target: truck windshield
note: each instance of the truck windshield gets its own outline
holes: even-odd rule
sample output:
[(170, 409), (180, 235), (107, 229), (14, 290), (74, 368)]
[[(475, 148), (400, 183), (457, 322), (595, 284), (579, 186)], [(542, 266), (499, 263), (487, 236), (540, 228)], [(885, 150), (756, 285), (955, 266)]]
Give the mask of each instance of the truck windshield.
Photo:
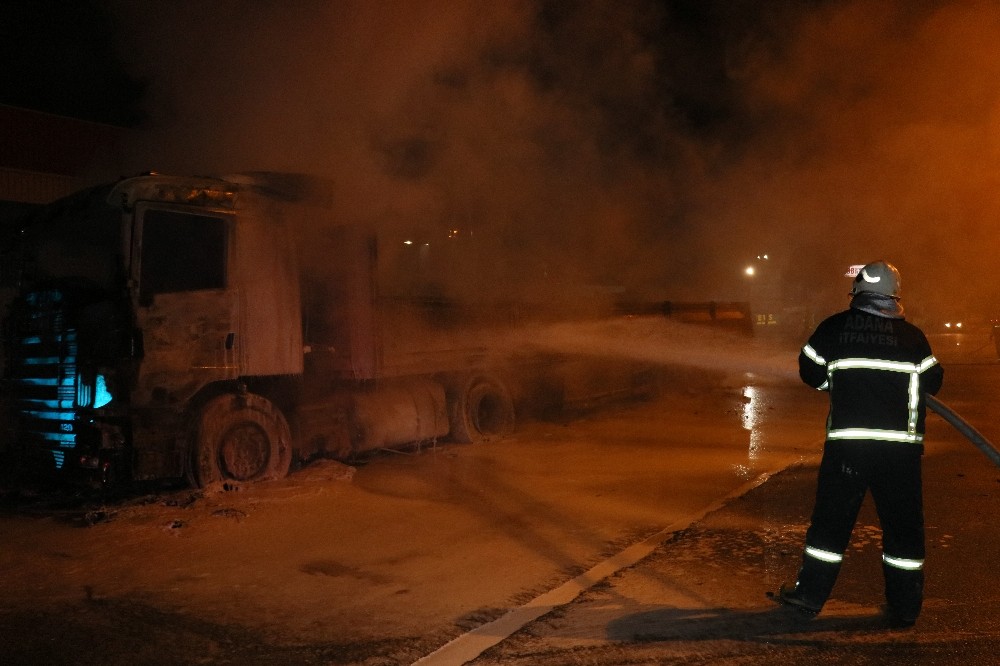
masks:
[(220, 217), (167, 210), (150, 209), (143, 215), (142, 245), (140, 271), (140, 301), (149, 303), (156, 294), (226, 288), (226, 220)]

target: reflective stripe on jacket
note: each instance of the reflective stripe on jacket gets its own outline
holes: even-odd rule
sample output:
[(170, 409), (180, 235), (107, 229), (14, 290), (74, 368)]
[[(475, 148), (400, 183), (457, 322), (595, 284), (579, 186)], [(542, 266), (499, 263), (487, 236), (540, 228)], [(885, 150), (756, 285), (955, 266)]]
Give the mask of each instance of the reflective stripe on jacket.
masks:
[(923, 394), (938, 392), (943, 378), (943, 371), (920, 329), (904, 320), (880, 316), (859, 310), (852, 309), (830, 316), (818, 326), (799, 355), (800, 376), (809, 386), (830, 392), (830, 411), (827, 423), (827, 438), (831, 440), (874, 440), (920, 444), (923, 440), (926, 408)]

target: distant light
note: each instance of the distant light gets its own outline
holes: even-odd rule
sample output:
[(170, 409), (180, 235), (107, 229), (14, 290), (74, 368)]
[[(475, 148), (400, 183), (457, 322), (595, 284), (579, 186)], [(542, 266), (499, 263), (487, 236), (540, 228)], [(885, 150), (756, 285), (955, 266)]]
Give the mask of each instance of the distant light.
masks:
[(406, 245), (412, 245), (413, 243), (414, 242), (410, 240), (406, 240), (402, 242)]
[(755, 268), (752, 266), (748, 266), (745, 270), (745, 274), (749, 276), (753, 276), (755, 273)]

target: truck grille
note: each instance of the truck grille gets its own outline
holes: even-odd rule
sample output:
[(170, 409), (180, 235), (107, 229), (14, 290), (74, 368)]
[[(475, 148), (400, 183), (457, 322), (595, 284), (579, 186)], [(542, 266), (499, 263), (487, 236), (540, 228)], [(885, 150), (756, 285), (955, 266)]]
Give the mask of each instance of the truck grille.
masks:
[(78, 443), (77, 404), (90, 404), (90, 395), (78, 395), (91, 391), (86, 383), (79, 382), (77, 363), (78, 344), (77, 331), (67, 322), (65, 297), (61, 290), (51, 289), (29, 292), (16, 309), (11, 332), (10, 377), (19, 441), (28, 457), (60, 470), (65, 466), (67, 455), (72, 455)]

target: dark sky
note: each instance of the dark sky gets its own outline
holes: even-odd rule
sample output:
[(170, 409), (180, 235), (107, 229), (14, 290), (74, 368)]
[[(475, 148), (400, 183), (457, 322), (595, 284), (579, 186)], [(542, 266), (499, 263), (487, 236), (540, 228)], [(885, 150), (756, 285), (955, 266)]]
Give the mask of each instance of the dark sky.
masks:
[[(145, 82), (128, 72), (128, 53), (122, 53), (124, 25), (113, 1), (89, 0), (67, 3), (60, 0), (3, 0), (0, 4), (0, 48), (5, 65), (0, 80), (0, 102), (23, 107), (119, 125), (133, 125), (141, 121)], [(675, 103), (692, 130), (711, 131), (719, 122), (731, 119), (725, 68), (726, 39), (740, 38), (740, 33), (761, 17), (759, 3), (734, 0), (722, 3), (699, 0), (677, 0), (650, 3), (662, 13), (650, 24), (640, 27), (644, 38), (663, 49), (658, 67), (667, 76), (661, 81), (663, 101)], [(556, 40), (587, 3), (563, 1), (537, 3), (535, 21)], [(561, 76), (540, 58), (534, 70), (540, 85), (561, 83)], [(772, 13), (786, 10), (778, 0), (766, 10)], [(248, 3), (215, 3), (223, 5), (248, 8)]]
[(605, 1), (367, 0), (178, 0), (166, 3), (93, 0), (79, 3), (3, 3), (3, 102), (137, 127), (140, 139), (130, 156), (132, 169), (218, 174), (258, 169), (314, 172), (334, 179), (339, 216), (385, 223), (400, 220), (447, 220), (538, 249), (568, 278), (663, 288), (677, 298), (734, 299), (748, 293), (741, 269), (755, 255), (767, 251), (781, 280), (797, 298), (844, 305), (846, 266), (885, 257), (899, 266), (912, 313), (1000, 313), (1000, 288), (995, 275), (997, 213), (1000, 203), (1000, 9), (994, 0), (960, 2), (893, 0), (641, 0)]
[(141, 106), (144, 88), (142, 81), (130, 75), (121, 56), (116, 50), (117, 37), (115, 19), (96, 2), (61, 2), (57, 0), (1, 0), (0, 5), (0, 56), (3, 66), (0, 70), (0, 103), (114, 125), (132, 126), (141, 120)]

